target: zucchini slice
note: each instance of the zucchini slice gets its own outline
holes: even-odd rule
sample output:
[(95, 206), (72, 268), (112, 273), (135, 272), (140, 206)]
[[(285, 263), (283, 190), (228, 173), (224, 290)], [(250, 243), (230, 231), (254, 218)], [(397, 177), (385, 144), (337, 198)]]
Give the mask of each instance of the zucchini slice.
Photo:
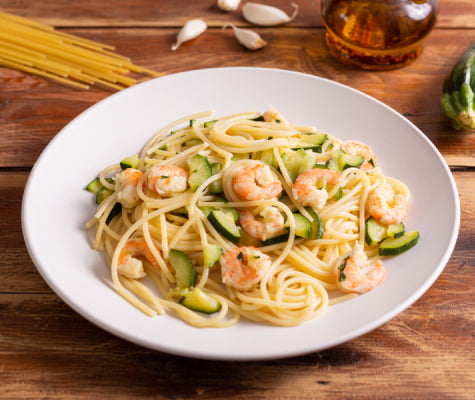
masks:
[(382, 242), (387, 236), (387, 226), (381, 223), (371, 216), (365, 221), (365, 240), (368, 246), (373, 246), (378, 244)]
[(184, 252), (174, 249), (170, 249), (169, 257), (168, 261), (175, 271), (177, 287), (182, 288), (188, 288), (192, 287), (196, 284), (197, 278), (197, 273), (194, 267), (189, 258)]
[(311, 223), (312, 231), (311, 235), (311, 239), (321, 239), (323, 236), (324, 230), (324, 226), (322, 221), (317, 212), (311, 207), (306, 207), (305, 210), (312, 216), (313, 220)]
[(299, 213), (293, 213), (295, 224), (295, 235), (301, 237), (301, 238), (310, 239), (312, 236), (312, 225), (310, 221), (304, 216)]
[(225, 212), (223, 208), (223, 210), (211, 210), (208, 215), (208, 219), (217, 231), (225, 238), (229, 240), (234, 243), (238, 243), (240, 239), (241, 235), (240, 231), (237, 226), (233, 214), (229, 212)]
[(103, 186), (101, 182), (99, 177), (97, 177), (88, 184), (86, 188), (88, 191), (94, 194), (96, 194)]
[(339, 149), (332, 151), (332, 156), (327, 162), (327, 167), (332, 170), (342, 173), (343, 170), (341, 169), (339, 160), (340, 156), (344, 154), (343, 150)]
[[(222, 179), (217, 181), (212, 182), (209, 186), (209, 193), (218, 195), (224, 193), (223, 188)], [(212, 165), (211, 163), (212, 174), (214, 175), (220, 172), (221, 168), (221, 164), (219, 163), (213, 163)]]
[(106, 219), (106, 224), (108, 225), (113, 218), (118, 215), (122, 212), (122, 204), (118, 202), (113, 206), (113, 207), (110, 212)]
[(288, 241), (289, 237), (289, 233), (288, 232), (271, 238), (269, 238), (262, 242), (262, 246), (268, 246)]
[(401, 236), (397, 238), (387, 238), (380, 244), (379, 251), (379, 256), (391, 256), (400, 254), (405, 251), (413, 247), (418, 243), (420, 236), (418, 231), (409, 231), (411, 232), (406, 232)]
[(362, 163), (363, 165), (364, 159), (364, 157), (362, 156), (346, 154), (341, 154), (338, 159), (339, 167), (341, 171), (352, 167), (359, 168)]
[(292, 181), (295, 182), (296, 178), (302, 173), (313, 168), (315, 164), (315, 159), (311, 156), (305, 152), (306, 151), (301, 148), (296, 151), (291, 153), (283, 153), (281, 157), (285, 167)]
[(193, 138), (186, 140), (183, 144), (184, 147), (190, 147), (202, 144), (204, 142), (199, 138)]
[(218, 245), (210, 243), (209, 242), (205, 248), (204, 247), (203, 253), (204, 267), (207, 268), (212, 268), (218, 262), (220, 258), (224, 253), (223, 249)]
[(278, 168), (278, 165), (275, 159), (273, 149), (269, 149), (261, 151), (260, 158), (260, 160), (269, 165), (275, 168)]
[(204, 124), (204, 128), (206, 128), (210, 127), (215, 124), (218, 120), (215, 119), (215, 120), (206, 121)]
[(313, 152), (322, 153), (322, 144), (327, 140), (328, 136), (326, 133), (318, 132), (307, 132), (302, 134), (302, 144), (298, 147), (308, 150), (312, 150)]
[(108, 197), (114, 193), (114, 191), (106, 188), (107, 187), (101, 186), (101, 188), (97, 191), (96, 196), (96, 204), (99, 204)]
[(193, 288), (195, 289), (185, 292), (183, 296), (179, 301), (179, 303), (191, 310), (201, 312), (208, 314), (214, 313), (220, 310), (222, 306), (220, 302), (215, 298), (210, 296), (203, 291), (199, 288)]
[(291, 211), (295, 211), (296, 209), (296, 207), (292, 202), (290, 198), (287, 194), (283, 194), (278, 200), (287, 206)]
[(334, 196), (335, 201), (336, 200), (340, 200), (343, 196), (343, 188), (340, 186)]
[(261, 240), (250, 235), (243, 229), (240, 229), (240, 232), (241, 236), (239, 241), (238, 244), (239, 247), (244, 246), (262, 247), (262, 242)]
[(139, 165), (140, 161), (140, 159), (136, 153), (135, 155), (128, 157), (124, 158), (121, 162), (120, 160), (120, 167), (123, 171), (124, 170), (128, 168), (132, 168), (137, 169)]
[(190, 175), (188, 181), (192, 190), (194, 191), (207, 179), (212, 176), (212, 168), (206, 156), (203, 156), (198, 154), (189, 159)]
[(401, 237), (404, 233), (405, 231), (405, 227), (403, 223), (404, 222), (400, 222), (396, 224), (392, 224), (387, 227), (387, 235), (388, 237), (397, 238)]

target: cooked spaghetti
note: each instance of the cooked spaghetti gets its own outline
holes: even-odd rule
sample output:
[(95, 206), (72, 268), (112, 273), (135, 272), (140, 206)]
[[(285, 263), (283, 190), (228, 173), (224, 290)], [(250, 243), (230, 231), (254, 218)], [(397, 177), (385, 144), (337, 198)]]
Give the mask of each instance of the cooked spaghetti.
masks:
[(119, 90), (133, 85), (138, 81), (126, 75), (131, 72), (147, 76), (157, 77), (161, 74), (135, 65), (127, 58), (114, 52), (114, 47), (58, 31), (51, 26), (0, 11), (0, 65), (49, 78), (73, 86), (87, 89), (93, 84), (98, 84)]
[(105, 253), (114, 286), (122, 297), (149, 316), (173, 312), (186, 322), (195, 326), (225, 327), (235, 324), (243, 317), (249, 320), (281, 326), (292, 326), (317, 317), (329, 306), (373, 289), (384, 279), (385, 268), (377, 255), (396, 254), (413, 246), (418, 240), (418, 232), (405, 232), (403, 224), (409, 192), (403, 183), (382, 173), (370, 148), (361, 142), (341, 140), (312, 127), (292, 125), (272, 107), (264, 113), (244, 113), (211, 120), (209, 112), (188, 116), (165, 126), (146, 143), (141, 154), (125, 158), (121, 163), (107, 167), (87, 187), (96, 194), (97, 212), (87, 226), (95, 228), (94, 248)]

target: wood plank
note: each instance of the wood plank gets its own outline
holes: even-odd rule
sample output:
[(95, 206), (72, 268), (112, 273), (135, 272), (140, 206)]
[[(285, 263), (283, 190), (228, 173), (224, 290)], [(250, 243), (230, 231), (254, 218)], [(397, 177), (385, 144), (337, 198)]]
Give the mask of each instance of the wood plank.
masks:
[(2, 361), (2, 377), (0, 388), (3, 398), (35, 398), (40, 390), (44, 398), (78, 399), (95, 398), (128, 399), (149, 396), (160, 399), (177, 398), (205, 398), (209, 399), (250, 398), (275, 399), (315, 399), (315, 391), (334, 398), (347, 397), (349, 388), (354, 396), (364, 398), (370, 392), (372, 398), (393, 398), (470, 399), (474, 389), (473, 362), (473, 343), (468, 338), (475, 327), (472, 316), (475, 311), (475, 304), (464, 304), (461, 294), (474, 289), (474, 280), (460, 288), (459, 283), (441, 278), (431, 290), (414, 306), (373, 332), (331, 349), (285, 360), (249, 363), (239, 362), (224, 363), (177, 357), (148, 350), (119, 339), (101, 330), (76, 314), (53, 295), (0, 295), (1, 310), (0, 317), (0, 357)]
[[(94, 27), (99, 26), (132, 27), (142, 26), (153, 27), (177, 27), (183, 25), (191, 14), (197, 18), (203, 18), (211, 26), (220, 26), (230, 22), (240, 25), (249, 25), (242, 17), (240, 10), (247, 1), (242, 1), (238, 10), (230, 13), (223, 12), (218, 9), (214, 0), (193, 0), (192, 10), (186, 0), (181, 1), (182, 6), (177, 5), (177, 1), (150, 2), (145, 0), (113, 2), (114, 1), (99, 2), (92, 0), (71, 3), (67, 0), (56, 0), (52, 2), (42, 2), (11, 0), (0, 0), (0, 10), (36, 20), (40, 22), (60, 27)], [(437, 27), (442, 28), (475, 27), (475, 3), (471, 0), (440, 0)], [(321, 0), (301, 0), (296, 2), (300, 7), (298, 17), (289, 26), (308, 27), (323, 27), (320, 9)], [(259, 2), (279, 7), (290, 15), (293, 9), (287, 0), (263, 0)], [(188, 6), (186, 14), (181, 11)]]
[[(185, 44), (175, 52), (170, 51), (170, 45), (174, 42), (176, 31), (172, 29), (143, 29), (113, 30), (108, 29), (72, 30), (67, 32), (117, 46), (118, 53), (130, 56), (134, 63), (167, 74), (201, 68), (233, 66), (277, 67), (324, 77), (358, 89), (383, 102), (404, 115), (427, 135), (454, 166), (472, 165), (475, 152), (475, 135), (471, 133), (458, 133), (452, 129), (440, 106), (441, 88), (444, 78), (458, 58), (471, 43), (472, 38), (458, 30), (435, 30), (428, 39), (421, 57), (412, 64), (402, 69), (384, 72), (369, 72), (347, 67), (334, 60), (327, 50), (324, 41), (324, 32), (321, 28), (310, 31), (292, 28), (283, 28), (277, 31), (257, 29), (269, 43), (268, 47), (258, 52), (246, 51), (235, 39), (230, 30), (210, 29), (203, 36)], [(111, 94), (111, 90), (98, 87), (89, 90), (73, 89), (49, 80), (6, 68), (0, 68), (0, 85), (4, 88), (0, 100), (0, 118), (2, 129), (0, 137), (0, 167), (30, 167), (53, 136), (76, 116), (93, 104)]]

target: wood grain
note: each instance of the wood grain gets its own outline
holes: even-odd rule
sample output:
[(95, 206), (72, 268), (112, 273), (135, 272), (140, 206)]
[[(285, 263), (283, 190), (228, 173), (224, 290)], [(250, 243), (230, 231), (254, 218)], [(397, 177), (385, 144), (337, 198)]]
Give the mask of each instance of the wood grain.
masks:
[[(472, 38), (468, 36), (460, 38), (457, 31), (436, 30), (429, 36), (423, 54), (412, 64), (403, 69), (379, 73), (362, 71), (346, 67), (332, 58), (324, 44), (324, 29), (315, 29), (310, 32), (294, 28), (284, 28), (270, 32), (263, 29), (257, 29), (269, 42), (269, 46), (258, 52), (246, 51), (234, 38), (231, 31), (212, 29), (192, 42), (186, 43), (176, 53), (169, 50), (177, 32), (171, 29), (136, 29), (118, 30), (103, 29), (66, 31), (108, 44), (116, 44), (118, 53), (131, 57), (135, 64), (168, 74), (194, 69), (245, 65), (250, 66), (288, 69), (319, 76), (339, 82), (359, 90), (383, 102), (405, 116), (425, 133), (453, 165), (463, 165), (467, 160), (472, 166), (475, 153), (475, 135), (471, 133), (457, 133), (450, 125), (440, 106), (443, 79), (457, 59), (471, 43)], [(0, 138), (0, 166), (31, 166), (52, 137), (76, 116), (98, 101), (114, 92), (100, 87), (87, 91), (66, 87), (47, 79), (0, 67), (0, 86), (5, 87), (0, 96), (0, 118), (3, 122)], [(21, 158), (17, 157), (17, 153), (23, 154)]]
[[(151, 351), (120, 339), (95, 326), (75, 312), (52, 291), (38, 273), (28, 253), (21, 230), (21, 200), (31, 167), (50, 140), (71, 120), (92, 105), (112, 94), (111, 90), (95, 87), (87, 91), (67, 87), (48, 80), (0, 67), (0, 249), (2, 278), (0, 284), (0, 399), (8, 399), (273, 399), (473, 399), (475, 391), (475, 251), (475, 132), (455, 132), (439, 106), (443, 79), (457, 59), (475, 38), (475, 2), (471, 0), (441, 0), (436, 29), (429, 35), (420, 58), (403, 69), (385, 72), (365, 72), (341, 65), (330, 56), (325, 45), (319, 0), (299, 0), (300, 14), (291, 24), (275, 28), (254, 28), (270, 43), (263, 51), (249, 52), (236, 42), (230, 30), (222, 31), (221, 26), (229, 22), (247, 25), (238, 12), (228, 14), (217, 10), (214, 0), (175, 1), (119, 0), (70, 2), (65, 0), (38, 2), (27, 0), (0, 0), (0, 10), (17, 14), (59, 27), (63, 31), (116, 46), (119, 53), (130, 56), (134, 63), (168, 74), (194, 69), (221, 66), (253, 66), (289, 69), (331, 79), (362, 91), (392, 107), (420, 128), (438, 149), (451, 167), (458, 188), (461, 206), (460, 232), (454, 251), (444, 270), (429, 290), (404, 312), (372, 332), (331, 349), (282, 360), (249, 363), (204, 361)], [(170, 50), (178, 29), (187, 19), (200, 16), (211, 26), (205, 34), (174, 52)], [(291, 8), (287, 0), (264, 1), (290, 12)]]
[[(144, 26), (149, 27), (179, 27), (191, 17), (196, 18), (202, 18), (211, 26), (221, 26), (226, 23), (232, 22), (241, 25), (249, 25), (242, 17), (240, 10), (247, 1), (243, 1), (236, 11), (229, 13), (220, 11), (213, 0), (194, 0), (188, 7), (185, 12), (172, 1), (163, 1), (152, 3), (146, 0), (109, 0), (99, 3), (93, 0), (88, 0), (72, 3), (67, 0), (56, 0), (52, 2), (31, 2), (25, 8), (25, 2), (20, 0), (0, 0), (0, 7), (2, 11), (11, 13), (28, 18), (32, 18), (40, 22), (59, 27), (95, 27), (99, 26), (130, 27)], [(475, 3), (471, 0), (440, 0), (437, 28), (475, 28)], [(301, 27), (323, 27), (320, 9), (321, 0), (313, 1), (297, 1), (299, 8), (299, 16), (289, 25)], [(281, 8), (290, 15), (293, 10), (288, 0), (263, 0), (258, 2)]]

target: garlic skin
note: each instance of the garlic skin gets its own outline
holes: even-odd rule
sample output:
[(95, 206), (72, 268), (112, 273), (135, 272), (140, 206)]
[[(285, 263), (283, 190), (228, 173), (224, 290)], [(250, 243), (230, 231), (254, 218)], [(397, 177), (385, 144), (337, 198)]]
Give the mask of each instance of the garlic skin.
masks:
[(223, 30), (230, 26), (234, 31), (234, 33), (237, 39), (242, 45), (251, 50), (257, 50), (266, 46), (267, 44), (256, 32), (246, 29), (239, 28), (231, 24), (223, 26)]
[(298, 4), (294, 3), (290, 4), (294, 7), (294, 13), (290, 16), (280, 9), (272, 6), (257, 3), (249, 2), (243, 6), (242, 11), (243, 17), (249, 22), (255, 25), (264, 26), (274, 26), (279, 25), (290, 22), (297, 16), (299, 8)]
[(177, 50), (180, 45), (185, 42), (193, 39), (202, 34), (207, 28), (206, 22), (198, 18), (199, 19), (194, 19), (187, 21), (185, 25), (181, 28), (177, 36), (177, 40), (175, 44), (173, 44), (171, 48), (173, 51)]
[(217, 2), (218, 8), (224, 11), (233, 11), (237, 9), (240, 3), (240, 0), (218, 0)]

